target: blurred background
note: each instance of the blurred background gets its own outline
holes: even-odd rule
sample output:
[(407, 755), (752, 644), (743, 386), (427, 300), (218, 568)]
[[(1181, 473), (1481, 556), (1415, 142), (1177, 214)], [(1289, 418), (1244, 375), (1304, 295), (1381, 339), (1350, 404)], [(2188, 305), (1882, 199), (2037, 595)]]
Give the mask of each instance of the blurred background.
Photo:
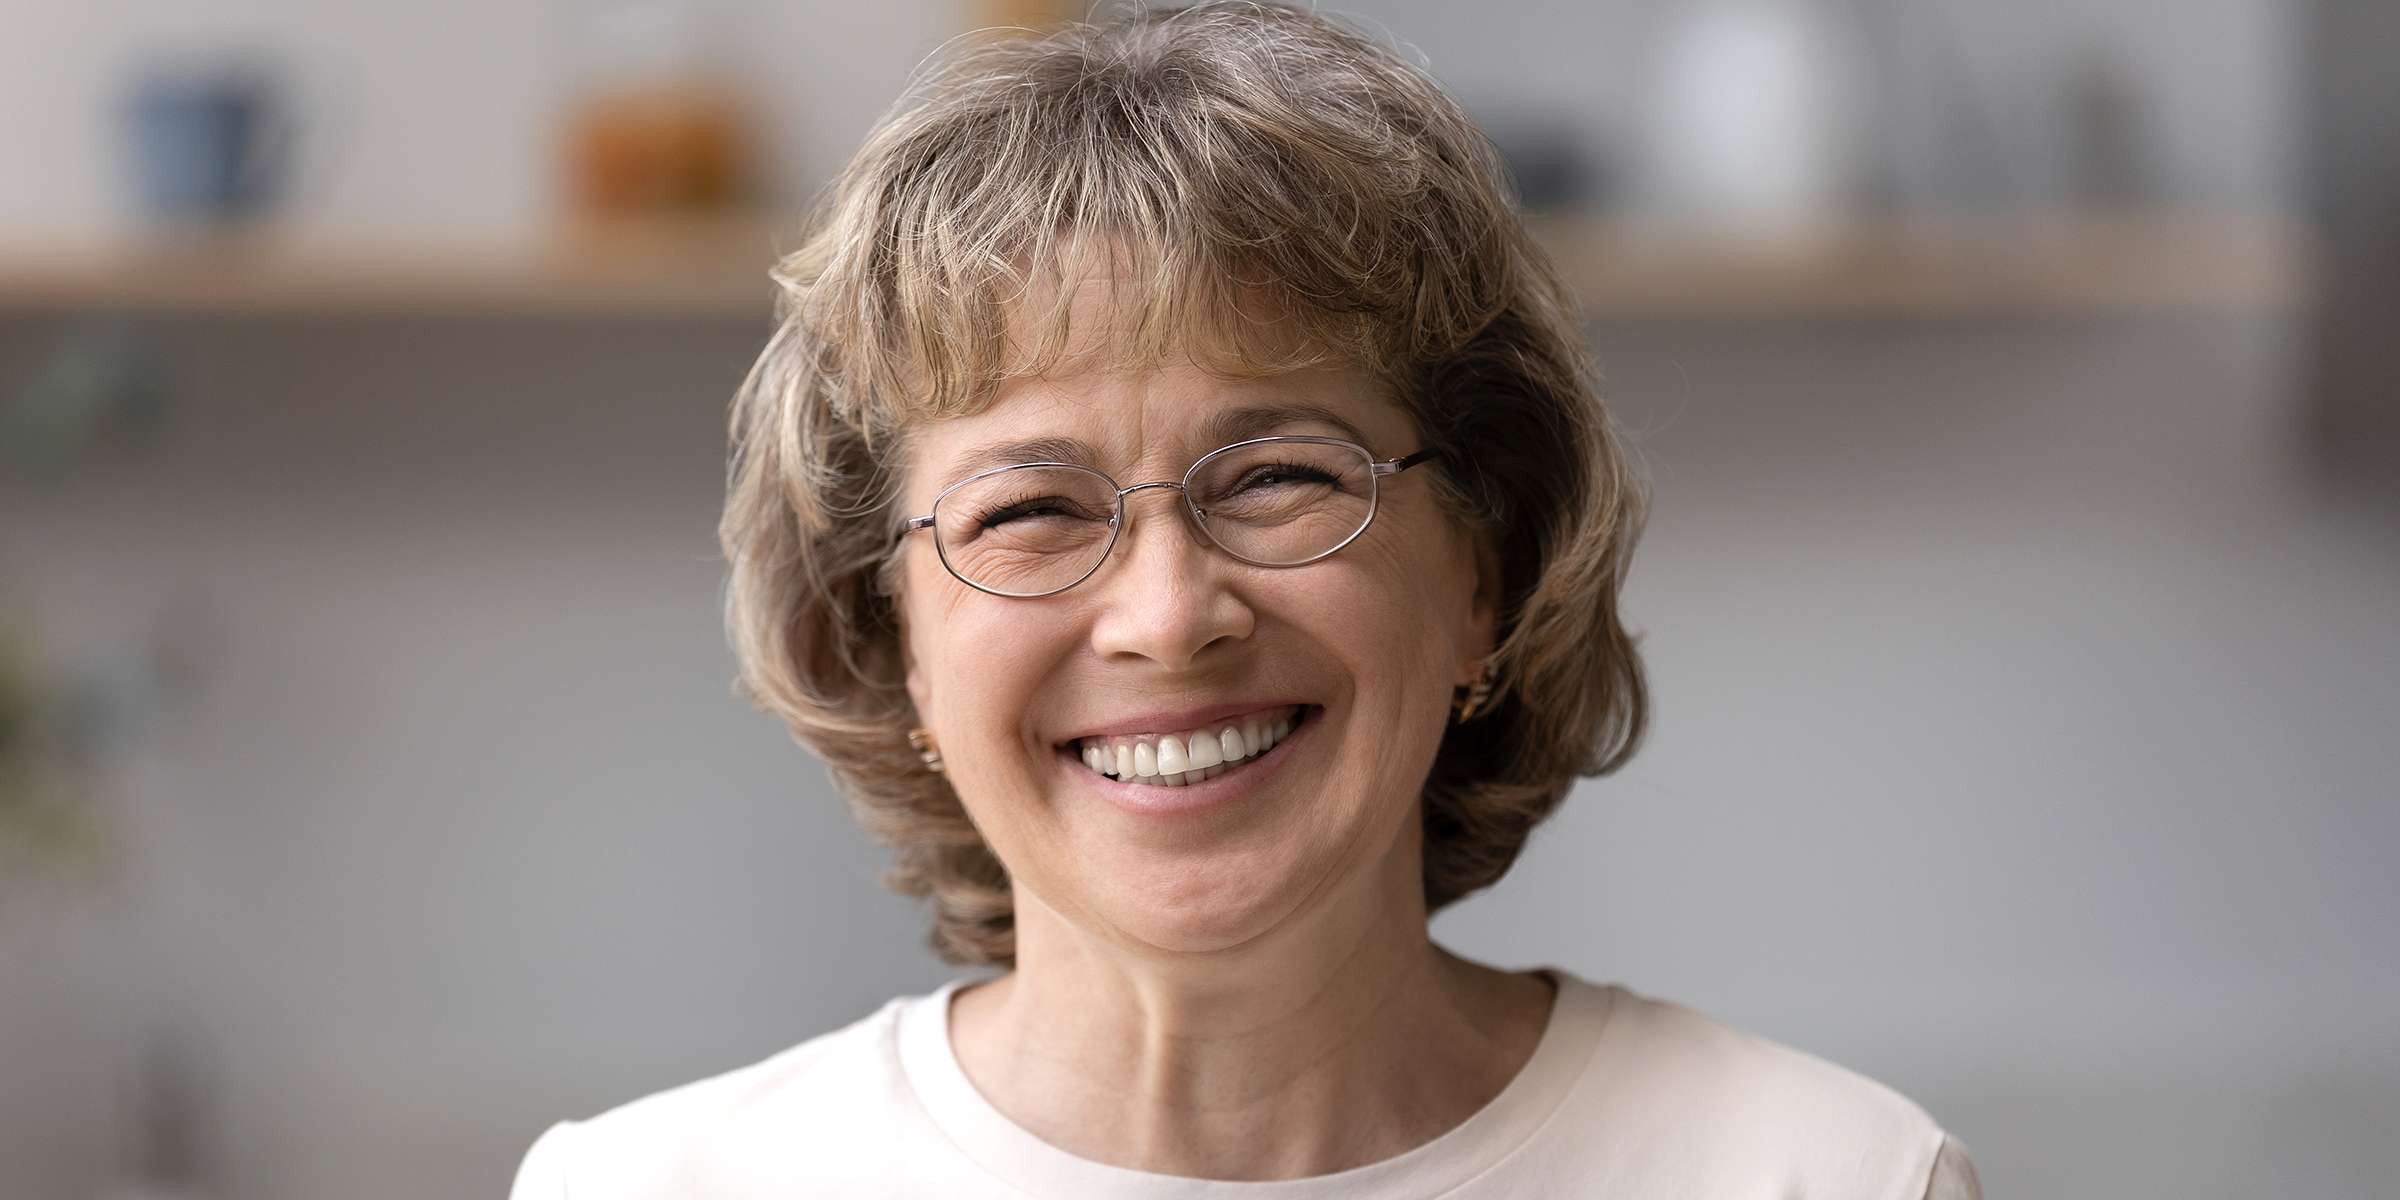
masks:
[[(730, 692), (714, 539), (726, 399), (767, 332), (773, 250), (927, 52), (965, 28), (1069, 16), (1061, 5), (944, 0), (0, 1), (0, 1199), (496, 1196), (546, 1124), (752, 1060), (948, 978), (811, 759)], [(1655, 734), (1621, 776), (1584, 784), (1504, 885), (1438, 919), (1437, 935), (1466, 954), (1619, 981), (1868, 1072), (1905, 1090), (1972, 1146), (1994, 1197), (2400, 1197), (2400, 283), (2400, 8), (2367, 0), (1352, 0), (1335, 7), (1417, 56), (1485, 119), (1587, 312), (1609, 392), (1654, 474), (1656, 509), (1627, 597), (1657, 685)]]

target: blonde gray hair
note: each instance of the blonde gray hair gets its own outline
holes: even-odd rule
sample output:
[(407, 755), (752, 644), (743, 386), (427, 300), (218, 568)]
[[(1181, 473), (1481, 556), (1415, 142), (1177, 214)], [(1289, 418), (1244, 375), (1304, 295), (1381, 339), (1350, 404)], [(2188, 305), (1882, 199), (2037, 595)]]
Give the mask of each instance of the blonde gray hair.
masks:
[(1067, 349), (1070, 282), (1103, 273), (1126, 320), (1112, 350), (1131, 363), (1187, 352), (1230, 370), (1272, 372), (1336, 362), (1378, 377), (1442, 455), (1433, 469), (1444, 506), (1498, 550), (1503, 593), (1495, 693), (1481, 716), (1450, 727), (1422, 793), (1425, 899), (1434, 910), (1497, 881), (1578, 776), (1610, 772), (1632, 754), (1646, 722), (1645, 681), (1616, 600), (1641, 517), (1640, 489), (1598, 396), (1567, 295), (1515, 212), (1503, 167), (1472, 119), (1424, 73), (1372, 40), (1311, 12), (1269, 3), (1213, 3), (958, 45), (936, 61), (870, 137), (814, 214), (806, 240), (778, 266), (779, 324), (734, 403), (732, 477), (720, 535), (731, 564), (729, 619), (749, 694), (825, 761), (855, 815), (896, 853), (888, 884), (930, 905), (933, 948), (951, 963), (1009, 965), (1015, 956), (1011, 880), (943, 778), (924, 769), (906, 736), (918, 722), (905, 689), (891, 569), (900, 536), (898, 457), (909, 427), (977, 409), (1001, 379), (1048, 370)]

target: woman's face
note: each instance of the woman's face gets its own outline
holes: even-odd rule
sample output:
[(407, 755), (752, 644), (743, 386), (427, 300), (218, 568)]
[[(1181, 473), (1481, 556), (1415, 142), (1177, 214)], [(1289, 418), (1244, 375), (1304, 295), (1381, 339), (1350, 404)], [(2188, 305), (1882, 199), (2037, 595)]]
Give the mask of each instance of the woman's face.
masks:
[[(940, 564), (930, 530), (908, 535), (900, 594), (910, 693), (974, 822), (1012, 874), (1021, 911), (1034, 902), (1083, 931), (1122, 945), (1196, 953), (1238, 947), (1350, 897), (1419, 894), (1418, 796), (1446, 726), (1449, 699), (1490, 652), (1494, 616), (1489, 553), (1438, 508), (1424, 470), (1383, 477), (1378, 511), (1363, 535), (1327, 559), (1294, 568), (1253, 567), (1216, 549), (1191, 525), (1171, 488), (1126, 496), (1126, 526), (1098, 571), (1066, 592), (1035, 599), (1002, 598), (966, 587)], [(1355, 441), (1383, 460), (1421, 449), (1412, 421), (1360, 372), (1315, 369), (1266, 378), (1226, 379), (1176, 361), (1147, 371), (1011, 380), (984, 411), (914, 430), (907, 461), (906, 511), (924, 515), (945, 486), (992, 465), (994, 449), (1045, 441), (1038, 453), (1001, 451), (999, 461), (1072, 458), (1127, 485), (1180, 479), (1195, 460), (1229, 442), (1266, 435), (1313, 435)], [(1192, 731), (1256, 730), (1259, 741), (1288, 719), (1290, 733), (1201, 781), (1173, 787), (1095, 772), (1084, 750), (1099, 749), (1108, 768), (1173, 736), (1188, 758)]]

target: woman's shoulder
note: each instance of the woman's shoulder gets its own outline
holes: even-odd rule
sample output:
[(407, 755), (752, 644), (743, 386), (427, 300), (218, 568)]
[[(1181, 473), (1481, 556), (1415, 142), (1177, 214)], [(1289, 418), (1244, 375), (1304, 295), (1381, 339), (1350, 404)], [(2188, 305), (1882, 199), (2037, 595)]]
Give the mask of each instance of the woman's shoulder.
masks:
[(1599, 1025), (1590, 1060), (1563, 1108), (1564, 1130), (1603, 1131), (1609, 1174), (1622, 1179), (1655, 1171), (1686, 1178), (1699, 1169), (1717, 1185), (1677, 1194), (1742, 1194), (1771, 1179), (1777, 1195), (1867, 1197), (1918, 1200), (1946, 1176), (1966, 1168), (1964, 1154), (1924, 1110), (1892, 1088), (1820, 1058), (1733, 1028), (1694, 1010), (1614, 986), (1594, 986), (1561, 976), (1562, 1000), (1571, 1000)]
[(724, 1195), (728, 1173), (754, 1182), (758, 1171), (776, 1174), (796, 1162), (811, 1162), (821, 1169), (846, 1156), (808, 1154), (815, 1147), (842, 1148), (854, 1157), (895, 1136), (892, 1113), (909, 1105), (897, 1049), (897, 1029), (907, 1009), (937, 997), (898, 998), (864, 1019), (745, 1067), (643, 1097), (586, 1120), (561, 1122), (543, 1134), (522, 1160), (511, 1200), (630, 1200), (637, 1197)]
[(1825, 1122), (1838, 1120), (1860, 1132), (1916, 1138), (1939, 1130), (1923, 1109), (1892, 1088), (1832, 1062), (1732, 1027), (1692, 1008), (1636, 993), (1621, 986), (1582, 985), (1608, 1006), (1607, 1022), (1595, 1053), (1594, 1072), (1606, 1080), (1657, 1099), (1681, 1099), (1769, 1124), (1796, 1113), (1808, 1113), (1816, 1131), (1826, 1131)]

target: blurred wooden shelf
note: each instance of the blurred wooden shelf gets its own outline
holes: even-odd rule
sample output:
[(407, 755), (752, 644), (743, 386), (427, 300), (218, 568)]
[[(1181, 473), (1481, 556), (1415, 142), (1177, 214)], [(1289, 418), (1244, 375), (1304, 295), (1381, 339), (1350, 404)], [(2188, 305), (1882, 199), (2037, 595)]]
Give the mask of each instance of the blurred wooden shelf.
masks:
[(95, 312), (234, 317), (349, 316), (767, 317), (774, 297), (767, 270), (793, 235), (787, 228), (761, 219), (733, 218), (574, 226), (547, 237), (516, 240), (375, 237), (316, 230), (255, 229), (42, 247), (0, 241), (0, 313)]
[[(1531, 222), (1591, 318), (1754, 318), (1840, 316), (2114, 314), (2282, 311), (2307, 303), (2313, 274), (2308, 238), (2284, 217), (2242, 212), (2127, 211), (1858, 218), (1800, 228), (1742, 228), (1691, 220), (1591, 214), (1547, 214)], [(763, 219), (586, 226), (519, 243), (411, 242), (263, 229), (239, 236), (47, 245), (0, 243), (0, 314), (132, 313), (229, 317), (350, 316), (767, 317), (774, 294), (766, 270), (796, 231)]]

